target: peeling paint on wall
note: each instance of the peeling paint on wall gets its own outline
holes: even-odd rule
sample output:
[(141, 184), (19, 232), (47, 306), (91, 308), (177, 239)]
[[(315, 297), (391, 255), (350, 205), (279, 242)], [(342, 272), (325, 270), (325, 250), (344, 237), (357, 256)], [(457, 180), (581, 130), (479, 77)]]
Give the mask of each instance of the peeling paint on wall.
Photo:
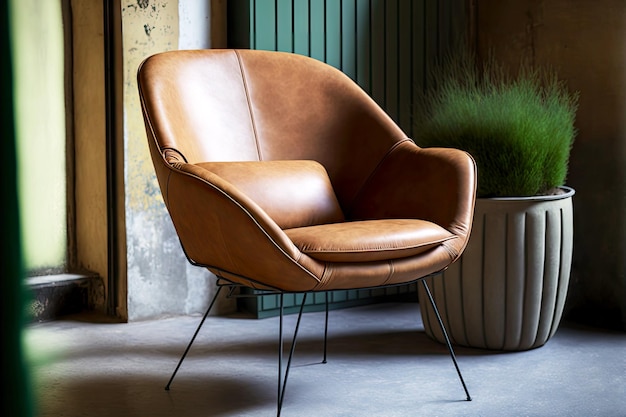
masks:
[(139, 0), (135, 3), (122, 8), (125, 71), (124, 78), (124, 103), (125, 111), (124, 124), (126, 163), (125, 174), (127, 206), (128, 216), (137, 211), (163, 210), (163, 203), (148, 151), (143, 120), (141, 114), (136, 82), (136, 72), (143, 59), (155, 53), (175, 49), (178, 42), (178, 5), (172, 1), (157, 1)]
[[(179, 48), (180, 8), (185, 26), (182, 30), (185, 37), (184, 47), (206, 47), (208, 29), (203, 26), (208, 23), (208, 8), (203, 8), (204, 12), (199, 12), (199, 0), (135, 0), (122, 5), (124, 115), (125, 215), (127, 258), (128, 319), (132, 321), (169, 315), (200, 313), (206, 309), (209, 299), (215, 290), (214, 280), (206, 269), (191, 266), (185, 257), (163, 201), (150, 156), (139, 99), (136, 81), (137, 69), (144, 59), (155, 53)], [(232, 311), (234, 306), (233, 300), (220, 300), (218, 311)]]
[(122, 24), (124, 71), (124, 137), (125, 191), (126, 199), (125, 216), (127, 248), (127, 267), (128, 313), (129, 321), (168, 314), (183, 313), (182, 303), (187, 297), (186, 277), (180, 271), (184, 271), (186, 260), (181, 255), (176, 235), (167, 215), (150, 157), (140, 105), (136, 81), (137, 70), (141, 62), (152, 54), (176, 48), (178, 41), (178, 2), (139, 0), (122, 7)]
[[(159, 1), (138, 0), (122, 7), (122, 18), (124, 73), (124, 108), (125, 214), (127, 258), (128, 319), (132, 321), (166, 315), (188, 314), (202, 312), (206, 307), (215, 286), (208, 270), (191, 266), (185, 257), (163, 201), (149, 153), (136, 82), (137, 69), (142, 61), (151, 54), (179, 48), (179, 2), (168, 0)], [(222, 311), (234, 308), (222, 300)], [(184, 3), (193, 2), (195, 8), (197, 0), (179, 0)], [(206, 39), (197, 39), (198, 48)], [(193, 15), (192, 19), (208, 20)]]

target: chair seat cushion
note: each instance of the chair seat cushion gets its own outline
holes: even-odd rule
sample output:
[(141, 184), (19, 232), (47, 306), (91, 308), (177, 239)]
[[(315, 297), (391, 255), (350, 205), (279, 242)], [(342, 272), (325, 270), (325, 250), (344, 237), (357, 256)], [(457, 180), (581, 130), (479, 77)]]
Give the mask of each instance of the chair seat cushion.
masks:
[(384, 220), (372, 220), (335, 223), (289, 229), (284, 231), (300, 250), (313, 258), (321, 261), (338, 262), (362, 262), (388, 260), (413, 256), (429, 250), (447, 241), (458, 238), (445, 229), (431, 222), (414, 219), (388, 219)]

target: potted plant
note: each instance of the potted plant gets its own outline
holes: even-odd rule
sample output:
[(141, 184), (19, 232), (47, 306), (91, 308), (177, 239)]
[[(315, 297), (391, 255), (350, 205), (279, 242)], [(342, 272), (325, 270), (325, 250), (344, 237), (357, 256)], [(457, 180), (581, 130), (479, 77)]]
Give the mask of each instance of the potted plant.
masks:
[[(444, 279), (433, 280), (430, 285), (453, 344), (497, 350), (524, 350), (542, 346), (555, 332), (560, 321), (567, 292), (571, 267), (573, 227), (572, 204), (573, 189), (565, 186), (569, 157), (576, 131), (574, 124), (579, 94), (570, 92), (551, 70), (535, 69), (525, 64), (512, 76), (492, 58), (479, 65), (468, 53), (449, 58), (435, 71), (416, 117), (415, 140), (421, 146), (453, 147), (466, 150), (475, 158), (478, 169), (477, 199), (471, 237), (462, 258), (443, 273)], [(434, 339), (443, 342), (443, 336), (428, 303), (420, 303), (426, 332)], [(420, 299), (426, 299), (421, 288)]]

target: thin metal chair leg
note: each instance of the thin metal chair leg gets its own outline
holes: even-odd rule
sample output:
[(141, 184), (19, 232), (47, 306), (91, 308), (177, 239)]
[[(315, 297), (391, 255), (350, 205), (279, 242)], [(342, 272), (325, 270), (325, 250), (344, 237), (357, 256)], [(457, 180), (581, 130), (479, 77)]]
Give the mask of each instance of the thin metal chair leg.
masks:
[(186, 356), (195, 340), (196, 337), (199, 332), (216, 301), (223, 287), (219, 285), (215, 294), (208, 308), (196, 330), (191, 339), (178, 363), (167, 384), (165, 387), (165, 390), (169, 390), (172, 382)]
[(284, 306), (284, 294), (280, 292), (279, 299), (279, 339), (278, 362), (278, 380), (277, 403), (277, 416), (280, 416), (282, 405), (282, 374), (283, 352), (283, 328)]
[(277, 417), (280, 417), (288, 377), (295, 348), (297, 336), (302, 316), (303, 310), (307, 297), (307, 293), (304, 293), (297, 320), (291, 345), (287, 364), (285, 369), (284, 380), (282, 373), (283, 342), (283, 303), (284, 301), (282, 292), (280, 298), (280, 316), (279, 327), (280, 325), (279, 334), (279, 366), (278, 385), (279, 389), (278, 394), (278, 398)]
[(471, 401), (472, 399), (467, 388), (466, 384), (464, 380), (457, 362), (456, 357), (449, 338), (443, 322), (440, 315), (433, 298), (428, 286), (425, 280), (421, 280), (422, 283), (428, 297), (437, 319), (445, 340), (451, 357), (464, 390), (466, 395), (466, 400)]
[(329, 291), (325, 292), (325, 324), (324, 339), (323, 358), (322, 363), (327, 363), (327, 350), (328, 332), (329, 310), (329, 296), (328, 292)]

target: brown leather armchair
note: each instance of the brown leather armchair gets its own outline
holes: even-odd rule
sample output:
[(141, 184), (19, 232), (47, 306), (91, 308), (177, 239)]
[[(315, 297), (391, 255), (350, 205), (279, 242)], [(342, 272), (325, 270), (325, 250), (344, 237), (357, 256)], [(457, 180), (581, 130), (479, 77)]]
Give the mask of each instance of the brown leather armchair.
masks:
[[(467, 243), (472, 221), (477, 173), (473, 159), (467, 153), (452, 149), (421, 149), (397, 125), (359, 86), (337, 69), (313, 59), (291, 53), (245, 50), (168, 51), (146, 59), (139, 69), (138, 83), (150, 151), (163, 197), (188, 260), (213, 272), (221, 281), (279, 293), (296, 292), (300, 293), (378, 287), (410, 283), (440, 272), (459, 258)], [(279, 414), (287, 375), (279, 388)]]

